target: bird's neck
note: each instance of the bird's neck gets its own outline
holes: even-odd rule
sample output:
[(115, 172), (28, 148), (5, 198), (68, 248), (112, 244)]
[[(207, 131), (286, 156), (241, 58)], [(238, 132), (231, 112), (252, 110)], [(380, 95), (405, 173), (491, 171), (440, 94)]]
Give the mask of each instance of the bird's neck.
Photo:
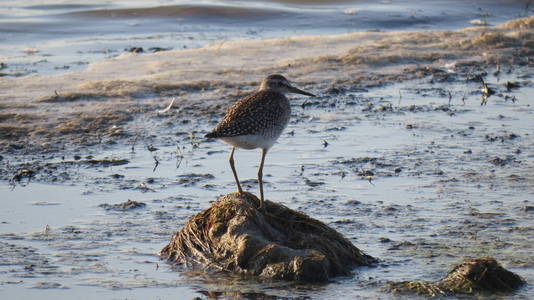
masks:
[(260, 89), (259, 87), (258, 92), (267, 92), (276, 93), (284, 95), (284, 92), (281, 91), (276, 89), (271, 88), (267, 86), (260, 86)]

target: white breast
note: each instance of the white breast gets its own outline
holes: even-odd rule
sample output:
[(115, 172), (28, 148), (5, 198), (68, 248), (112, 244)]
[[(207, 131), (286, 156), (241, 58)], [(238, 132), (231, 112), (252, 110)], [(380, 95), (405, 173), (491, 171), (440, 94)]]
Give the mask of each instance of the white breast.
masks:
[(278, 138), (279, 134), (276, 136), (250, 135), (246, 135), (231, 137), (225, 137), (219, 138), (223, 141), (235, 147), (245, 149), (256, 149), (254, 148), (268, 149), (272, 147)]

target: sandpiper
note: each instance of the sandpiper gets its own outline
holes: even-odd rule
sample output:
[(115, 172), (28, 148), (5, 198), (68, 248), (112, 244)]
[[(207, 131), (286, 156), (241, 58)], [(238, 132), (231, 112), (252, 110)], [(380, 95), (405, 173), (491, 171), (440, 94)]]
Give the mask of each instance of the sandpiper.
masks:
[(315, 95), (301, 90), (295, 87), (283, 76), (278, 74), (269, 75), (269, 76), (262, 81), (258, 91), (246, 97), (239, 100), (230, 107), (222, 121), (209, 133), (204, 137), (211, 138), (216, 138), (221, 140), (232, 146), (229, 161), (237, 186), (239, 194), (243, 192), (235, 169), (233, 156), (236, 148), (249, 149), (261, 148), (261, 159), (258, 174), (258, 180), (260, 192), (260, 208), (264, 209), (264, 198), (262, 177), (265, 158), (267, 152), (274, 144), (288, 124), (291, 112), (289, 101), (285, 95), (288, 93), (296, 93), (314, 97)]

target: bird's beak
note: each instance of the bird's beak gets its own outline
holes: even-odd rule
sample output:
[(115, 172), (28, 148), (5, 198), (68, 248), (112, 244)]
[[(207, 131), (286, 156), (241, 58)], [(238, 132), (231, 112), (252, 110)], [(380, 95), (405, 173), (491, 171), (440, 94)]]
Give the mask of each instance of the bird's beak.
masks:
[(290, 85), (289, 90), (290, 92), (295, 93), (296, 93), (308, 96), (315, 97), (316, 97), (315, 95), (299, 89), (295, 87), (291, 86)]

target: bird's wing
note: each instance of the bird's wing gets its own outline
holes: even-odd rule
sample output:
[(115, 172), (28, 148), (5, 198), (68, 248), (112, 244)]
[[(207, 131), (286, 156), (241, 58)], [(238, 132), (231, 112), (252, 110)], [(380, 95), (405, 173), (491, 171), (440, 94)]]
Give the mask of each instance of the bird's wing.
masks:
[(224, 118), (209, 135), (212, 137), (229, 137), (243, 135), (253, 134), (274, 124), (279, 116), (283, 114), (281, 105), (277, 101), (277, 97), (284, 96), (278, 93), (266, 92), (258, 92), (242, 99), (233, 104), (228, 110)]

